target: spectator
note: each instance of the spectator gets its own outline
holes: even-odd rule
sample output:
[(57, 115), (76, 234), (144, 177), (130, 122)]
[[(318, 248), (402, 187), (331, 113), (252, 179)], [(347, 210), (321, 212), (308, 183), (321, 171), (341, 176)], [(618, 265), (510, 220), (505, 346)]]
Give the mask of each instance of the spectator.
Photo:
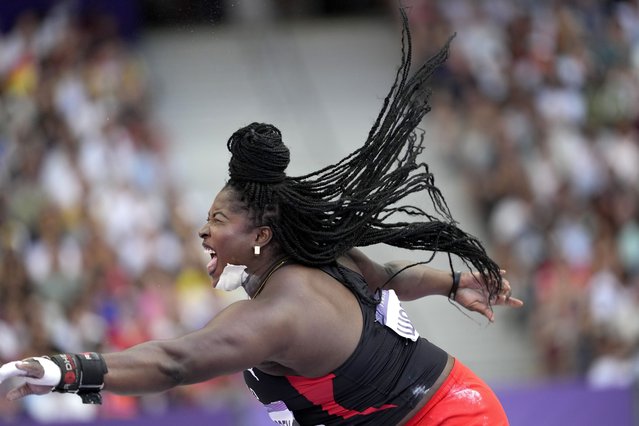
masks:
[[(639, 47), (639, 5), (634, 1), (599, 2), (521, 1), (414, 1), (413, 8), (424, 12), (413, 15), (413, 26), (422, 27), (427, 40), (413, 44), (417, 50), (434, 39), (433, 28), (449, 28), (458, 33), (448, 70), (442, 73), (438, 98), (444, 99), (445, 120), (434, 119), (427, 125), (444, 145), (457, 170), (464, 170), (471, 196), (486, 224), (500, 261), (515, 282), (527, 282), (531, 296), (527, 321), (540, 346), (540, 362), (549, 375), (587, 375), (600, 385), (610, 359), (639, 360), (639, 330), (630, 324), (638, 324), (639, 216), (639, 82), (636, 70)], [(435, 115), (442, 105), (434, 103)]]
[[(0, 39), (0, 76), (3, 98), (0, 146), (0, 187), (3, 195), (0, 201), (0, 363), (37, 351), (93, 349), (106, 350), (129, 346), (146, 339), (172, 336), (181, 330), (199, 325), (202, 302), (221, 307), (226, 302), (213, 295), (201, 299), (199, 289), (208, 287), (208, 278), (194, 273), (187, 278), (180, 266), (198, 263), (200, 252), (183, 252), (191, 235), (184, 232), (195, 227), (175, 208), (177, 191), (173, 186), (159, 133), (150, 118), (145, 69), (122, 39), (103, 25), (86, 25), (74, 11), (61, 3), (42, 17), (27, 11), (18, 19), (14, 29)], [(143, 399), (119, 397), (99, 412), (82, 406), (78, 401), (64, 400), (73, 406), (61, 410), (57, 396), (31, 404), (14, 405), (0, 404), (0, 418), (31, 417), (36, 419), (87, 420), (99, 415), (107, 417), (129, 417), (151, 408)], [(180, 402), (199, 403), (180, 390), (153, 398), (154, 410)], [(201, 385), (206, 388), (225, 389), (231, 398), (238, 386), (230, 379)], [(29, 339), (16, 339), (17, 332)], [(172, 282), (185, 283), (173, 289)]]

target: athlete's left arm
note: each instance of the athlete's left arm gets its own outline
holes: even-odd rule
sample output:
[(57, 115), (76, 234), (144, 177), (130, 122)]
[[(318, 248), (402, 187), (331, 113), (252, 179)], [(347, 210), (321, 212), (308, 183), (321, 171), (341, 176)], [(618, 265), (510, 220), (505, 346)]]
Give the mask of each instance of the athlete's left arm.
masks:
[[(401, 301), (409, 301), (432, 295), (448, 296), (452, 286), (453, 277), (450, 272), (422, 265), (415, 265), (414, 262), (397, 260), (389, 262), (382, 265), (372, 260), (359, 249), (351, 249), (347, 255), (358, 267), (372, 291), (376, 290), (381, 287), (394, 290)], [(519, 307), (523, 305), (522, 301), (511, 296), (511, 287), (509, 281), (502, 277), (502, 290), (498, 297), (488, 303), (488, 296), (482, 283), (481, 275), (476, 272), (465, 271), (461, 273), (459, 286), (455, 296), (455, 301), (469, 310), (479, 312), (490, 320), (494, 320), (494, 314), (490, 306), (501, 305), (512, 307)], [(414, 265), (406, 269), (409, 265)]]

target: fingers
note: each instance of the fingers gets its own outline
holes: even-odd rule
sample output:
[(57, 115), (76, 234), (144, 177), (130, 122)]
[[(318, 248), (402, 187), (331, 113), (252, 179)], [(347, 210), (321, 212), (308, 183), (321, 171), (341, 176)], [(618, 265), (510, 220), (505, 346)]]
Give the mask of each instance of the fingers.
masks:
[(51, 392), (54, 386), (59, 383), (61, 376), (60, 368), (50, 360), (46, 358), (37, 357), (8, 363), (0, 367), (0, 383), (4, 380), (10, 377), (24, 377), (27, 382), (22, 385), (7, 392), (6, 399), (13, 401), (31, 394), (40, 395)]
[(502, 284), (502, 288), (499, 294), (494, 303), (494, 304), (499, 305), (504, 305), (515, 308), (523, 306), (524, 302), (520, 299), (512, 297), (512, 289), (510, 284), (508, 280), (503, 279)]
[(484, 305), (475, 310), (479, 313), (486, 317), (490, 322), (494, 322), (494, 314), (493, 310), (488, 307)]
[(511, 297), (509, 297), (506, 302), (509, 307), (518, 308), (523, 306), (524, 304), (523, 300), (517, 298)]
[(466, 306), (466, 309), (476, 312), (486, 317), (490, 322), (494, 322), (494, 312), (489, 306), (484, 303), (477, 301), (475, 301)]
[[(510, 297), (500, 296), (492, 305), (502, 305), (507, 306), (513, 308), (518, 308), (523, 307), (524, 303), (521, 299)], [(478, 309), (476, 310), (485, 316), (491, 323), (495, 321), (495, 315), (493, 310), (487, 307), (480, 310)]]
[(24, 397), (33, 394), (29, 386), (25, 383), (17, 388), (15, 388), (8, 392), (6, 396), (8, 400), (13, 401)]
[[(502, 286), (496, 301), (497, 304), (506, 304), (510, 306), (510, 300), (514, 298), (512, 298), (512, 289), (510, 283), (507, 279), (502, 279)], [(502, 273), (505, 273), (505, 270), (501, 270)], [(522, 301), (518, 299), (514, 299), (520, 302)]]
[(523, 306), (524, 304), (523, 300), (510, 296), (501, 295), (491, 301), (493, 306), (506, 306), (514, 308), (518, 308)]
[(31, 372), (26, 381), (35, 386), (45, 386), (52, 387), (57, 385), (60, 383), (62, 376), (61, 370), (55, 362), (45, 357), (34, 357), (24, 361), (22, 366)]
[(491, 323), (494, 322), (494, 314), (493, 310), (487, 307), (480, 312), (480, 313), (484, 315)]
[(19, 399), (29, 395), (43, 395), (51, 392), (52, 388), (49, 386), (44, 386), (36, 385), (27, 382), (22, 385), (18, 387), (13, 389), (7, 393), (6, 398), (11, 401)]
[(36, 359), (30, 358), (16, 363), (16, 367), (21, 370), (25, 372), (28, 377), (41, 378), (44, 374), (44, 369), (40, 363)]
[(4, 364), (0, 368), (0, 383), (10, 377), (24, 376), (38, 379), (44, 375), (44, 370), (41, 364), (36, 359), (31, 358), (21, 361), (15, 361)]
[(11, 377), (21, 376), (25, 376), (27, 374), (16, 366), (21, 362), (17, 361), (13, 361), (15, 362), (10, 362), (5, 364), (0, 367), (0, 383), (7, 379)]

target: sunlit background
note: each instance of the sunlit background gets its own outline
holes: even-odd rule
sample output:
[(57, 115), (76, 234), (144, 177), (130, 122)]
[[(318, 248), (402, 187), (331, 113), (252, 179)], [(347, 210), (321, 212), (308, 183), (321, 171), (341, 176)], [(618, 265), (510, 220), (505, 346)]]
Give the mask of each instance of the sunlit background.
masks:
[[(3, 0), (0, 6), (0, 362), (56, 352), (116, 351), (149, 339), (167, 339), (202, 326), (227, 304), (243, 296), (210, 289), (196, 232), (227, 175), (226, 140), (234, 130), (256, 120), (278, 125), (293, 155), (289, 175), (303, 174), (335, 162), (363, 143), (394, 77), (400, 59), (401, 35), (397, 0), (75, 0)], [(407, 304), (420, 333), (465, 362), (497, 391), (513, 425), (639, 425), (639, 16), (639, 1), (555, 0), (405, 0), (413, 38), (413, 61), (423, 61), (456, 32), (449, 61), (433, 79), (433, 109), (423, 123), (428, 145), (423, 154), (461, 227), (483, 239), (490, 254), (506, 269), (516, 296), (525, 300), (525, 307), (516, 311), (496, 307), (496, 324), (462, 312), (441, 296)], [(265, 413), (237, 375), (142, 398), (105, 394), (103, 406), (84, 406), (76, 396), (55, 394), (12, 402), (0, 398), (0, 424), (259, 425), (270, 425)], [(379, 262), (400, 258), (423, 259), (423, 255), (380, 246), (366, 249)], [(434, 264), (446, 268), (446, 258), (435, 257)], [(14, 383), (1, 384), (0, 396)]]

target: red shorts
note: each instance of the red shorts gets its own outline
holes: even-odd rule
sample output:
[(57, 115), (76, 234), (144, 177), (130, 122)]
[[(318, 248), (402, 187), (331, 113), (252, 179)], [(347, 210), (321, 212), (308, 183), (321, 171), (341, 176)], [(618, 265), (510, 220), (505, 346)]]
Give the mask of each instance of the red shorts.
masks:
[(409, 420), (406, 426), (432, 425), (461, 426), (496, 426), (509, 425), (504, 409), (494, 393), (485, 382), (464, 365), (457, 358), (449, 375), (444, 382), (422, 409)]

